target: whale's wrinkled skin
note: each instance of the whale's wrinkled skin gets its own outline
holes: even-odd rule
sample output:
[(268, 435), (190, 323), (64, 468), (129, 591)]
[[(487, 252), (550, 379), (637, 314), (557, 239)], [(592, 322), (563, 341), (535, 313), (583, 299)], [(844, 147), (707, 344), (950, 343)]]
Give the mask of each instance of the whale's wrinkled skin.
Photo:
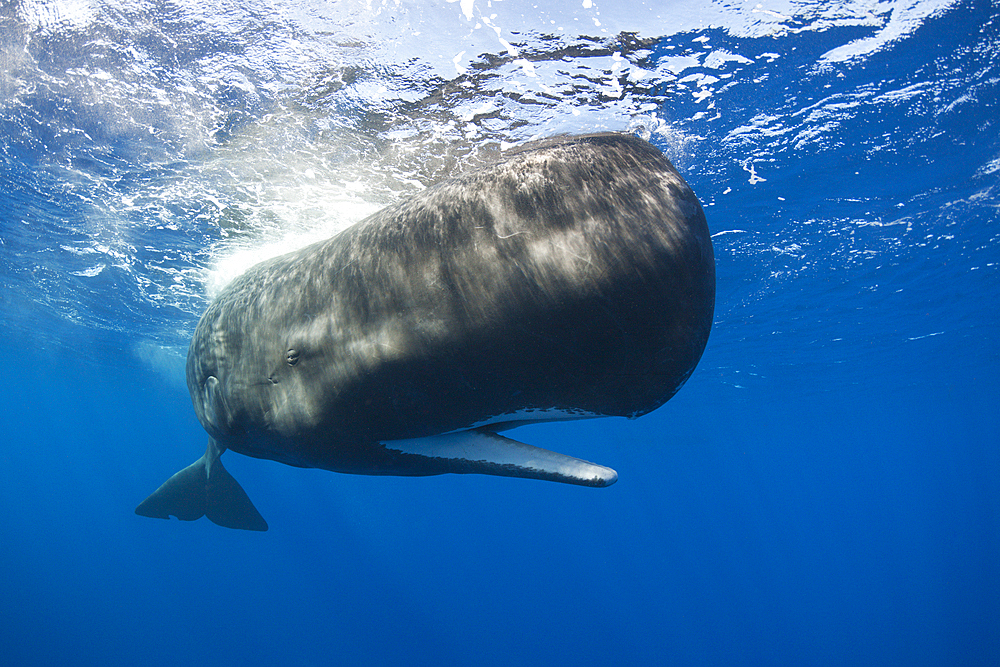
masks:
[(136, 509), (140, 515), (191, 520), (206, 515), (220, 525), (264, 531), (268, 526), (218, 458), (227, 449), (292, 465), (350, 473), (396, 475), (483, 473), (606, 487), (618, 478), (614, 470), (510, 440), (497, 432), (529, 422), (604, 416), (639, 417), (665, 403), (690, 376), (705, 348), (712, 322), (715, 288), (713, 249), (703, 210), (689, 186), (655, 146), (627, 134), (601, 134), (545, 140), (508, 152), (499, 164), (437, 185), (369, 217), (332, 238), (257, 265), (229, 285), (208, 308), (198, 325), (188, 352), (187, 381), (198, 418), (210, 437), (204, 457), (175, 475)]

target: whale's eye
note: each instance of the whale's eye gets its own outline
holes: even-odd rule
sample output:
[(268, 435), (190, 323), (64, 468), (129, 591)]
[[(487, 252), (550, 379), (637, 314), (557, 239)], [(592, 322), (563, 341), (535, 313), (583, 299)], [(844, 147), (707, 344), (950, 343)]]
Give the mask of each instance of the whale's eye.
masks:
[(286, 359), (289, 366), (294, 366), (298, 362), (299, 358), (299, 351), (296, 349), (289, 349), (287, 352)]

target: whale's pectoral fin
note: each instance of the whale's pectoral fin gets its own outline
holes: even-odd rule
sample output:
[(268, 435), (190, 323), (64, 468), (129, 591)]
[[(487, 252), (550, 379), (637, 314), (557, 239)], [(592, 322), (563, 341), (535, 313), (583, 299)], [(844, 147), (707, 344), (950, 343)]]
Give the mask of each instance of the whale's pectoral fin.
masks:
[(266, 531), (268, 526), (237, 481), (225, 469), (219, 457), (223, 451), (211, 437), (206, 452), (199, 460), (175, 474), (170, 478), (136, 508), (135, 513), (142, 516), (167, 519), (172, 515), (182, 520), (191, 521), (206, 515), (212, 522), (225, 527), (261, 531)]
[(411, 474), (422, 475), (448, 473), (473, 473), (547, 480), (587, 486), (606, 487), (617, 481), (617, 473), (609, 468), (516, 441), (500, 435), (488, 428), (483, 428), (414, 439), (386, 441), (380, 443), (389, 451), (404, 454), (397, 461), (398, 468)]

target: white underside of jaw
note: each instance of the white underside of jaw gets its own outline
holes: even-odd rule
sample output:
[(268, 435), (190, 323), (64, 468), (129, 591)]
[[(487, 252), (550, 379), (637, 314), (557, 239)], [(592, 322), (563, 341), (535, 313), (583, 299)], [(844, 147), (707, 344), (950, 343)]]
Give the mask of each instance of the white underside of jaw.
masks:
[[(422, 438), (406, 439), (380, 442), (386, 449), (439, 461), (440, 472), (455, 472), (453, 462), (462, 462), (461, 472), (465, 472), (545, 479), (567, 483), (594, 486), (607, 486), (617, 481), (617, 473), (609, 468), (516, 441), (489, 430), (465, 429)], [(578, 419), (601, 416), (581, 411), (540, 410), (536, 411), (521, 411), (498, 416), (484, 424), (526, 421), (526, 414), (532, 416), (532, 421)]]

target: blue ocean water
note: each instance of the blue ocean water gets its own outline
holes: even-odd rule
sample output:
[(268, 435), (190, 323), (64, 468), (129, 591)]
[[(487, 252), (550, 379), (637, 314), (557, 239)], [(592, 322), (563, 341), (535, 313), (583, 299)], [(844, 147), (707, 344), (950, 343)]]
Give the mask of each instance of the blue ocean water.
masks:
[[(1000, 346), (1000, 5), (979, 0), (895, 2), (553, 2), (542, 8), (517, 0), (301, 2), (16, 0), (0, 4), (0, 359), (4, 441), (0, 449), (0, 646), (9, 665), (339, 664), (1000, 665)], [(197, 318), (219, 287), (254, 261), (326, 236), (427, 184), (487, 162), (506, 146), (551, 133), (632, 130), (665, 150), (703, 201), (715, 243), (719, 293), (713, 333), (701, 363), (679, 395), (647, 417), (521, 427), (514, 438), (614, 467), (621, 478), (609, 489), (589, 489), (527, 480), (453, 475), (417, 479), (339, 475), (226, 454), (226, 463), (272, 526), (262, 534), (135, 516), (133, 507), (167, 477), (199, 456), (206, 443), (183, 382), (184, 353)]]

